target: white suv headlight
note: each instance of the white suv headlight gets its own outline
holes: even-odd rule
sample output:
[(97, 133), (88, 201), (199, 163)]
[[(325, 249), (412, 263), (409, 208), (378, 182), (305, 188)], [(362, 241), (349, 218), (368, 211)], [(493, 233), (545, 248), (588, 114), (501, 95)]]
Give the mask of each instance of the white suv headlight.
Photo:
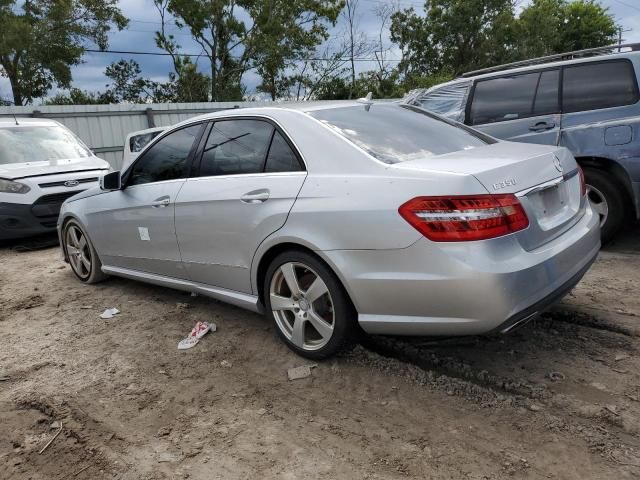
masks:
[(24, 194), (28, 193), (31, 189), (28, 185), (18, 182), (4, 179), (0, 179), (0, 193), (9, 193)]

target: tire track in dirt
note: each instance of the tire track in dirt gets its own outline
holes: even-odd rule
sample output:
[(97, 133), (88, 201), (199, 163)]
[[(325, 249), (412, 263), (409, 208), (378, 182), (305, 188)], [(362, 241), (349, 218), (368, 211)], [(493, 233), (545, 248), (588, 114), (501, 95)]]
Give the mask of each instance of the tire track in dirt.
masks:
[[(432, 387), (451, 396), (458, 397), (484, 408), (514, 410), (520, 413), (524, 422), (539, 425), (555, 434), (582, 438), (593, 452), (613, 463), (630, 466), (640, 465), (640, 444), (637, 433), (628, 432), (621, 421), (620, 415), (606, 409), (574, 402), (566, 398), (557, 398), (542, 385), (523, 384), (513, 379), (471, 370), (467, 367), (458, 368), (465, 363), (460, 359), (444, 362), (432, 359), (424, 361), (408, 343), (394, 338), (384, 337), (381, 343), (377, 337), (372, 343), (369, 338), (364, 339), (361, 346), (357, 347), (348, 356), (351, 361), (377, 369), (415, 384)], [(545, 393), (539, 396), (535, 392), (538, 388)]]

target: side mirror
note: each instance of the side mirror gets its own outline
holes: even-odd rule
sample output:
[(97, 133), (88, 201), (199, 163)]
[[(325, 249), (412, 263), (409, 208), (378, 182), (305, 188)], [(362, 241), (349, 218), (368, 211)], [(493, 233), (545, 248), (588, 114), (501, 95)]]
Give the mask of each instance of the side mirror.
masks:
[(108, 173), (100, 178), (99, 183), (101, 190), (110, 191), (117, 190), (121, 190), (121, 176), (119, 171), (116, 171)]

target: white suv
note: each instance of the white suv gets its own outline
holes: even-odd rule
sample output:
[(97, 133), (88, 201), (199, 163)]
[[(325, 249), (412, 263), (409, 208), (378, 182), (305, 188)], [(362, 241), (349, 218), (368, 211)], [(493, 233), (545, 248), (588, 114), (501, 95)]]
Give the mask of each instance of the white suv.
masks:
[(2, 118), (0, 122), (0, 240), (25, 237), (55, 231), (60, 207), (66, 199), (88, 188), (98, 185), (99, 178), (110, 170), (110, 166), (107, 162), (95, 156), (72, 132), (56, 121), (44, 119), (18, 118)]

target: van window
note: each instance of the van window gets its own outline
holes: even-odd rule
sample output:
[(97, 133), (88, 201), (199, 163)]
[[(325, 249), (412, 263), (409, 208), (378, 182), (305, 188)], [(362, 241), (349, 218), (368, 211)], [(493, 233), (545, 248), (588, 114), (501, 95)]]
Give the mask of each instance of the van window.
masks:
[(550, 70), (542, 72), (539, 80), (536, 94), (533, 115), (542, 115), (556, 113), (560, 112), (559, 101), (559, 70)]
[(473, 96), (469, 120), (472, 125), (500, 122), (559, 112), (558, 99), (559, 70), (550, 70), (549, 71), (537, 72), (508, 76), (479, 81), (476, 85)]
[(632, 104), (638, 100), (638, 90), (632, 64), (624, 60), (589, 63), (565, 67), (563, 73), (563, 112), (568, 113), (606, 108)]
[(451, 115), (463, 110), (463, 103), (469, 87), (469, 82), (459, 82), (428, 91), (422, 96), (419, 99), (416, 103), (423, 108), (431, 112), (443, 115)]

